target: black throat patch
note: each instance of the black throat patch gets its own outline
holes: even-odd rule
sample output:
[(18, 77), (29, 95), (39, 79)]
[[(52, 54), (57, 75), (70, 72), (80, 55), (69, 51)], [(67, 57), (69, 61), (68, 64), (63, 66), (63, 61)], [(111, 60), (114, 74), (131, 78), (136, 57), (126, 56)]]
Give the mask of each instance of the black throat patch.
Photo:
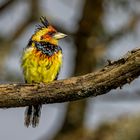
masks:
[(53, 54), (59, 52), (57, 51), (62, 51), (61, 47), (50, 43), (48, 42), (33, 42), (35, 43), (35, 47), (44, 54), (46, 54), (48, 56), (52, 56)]

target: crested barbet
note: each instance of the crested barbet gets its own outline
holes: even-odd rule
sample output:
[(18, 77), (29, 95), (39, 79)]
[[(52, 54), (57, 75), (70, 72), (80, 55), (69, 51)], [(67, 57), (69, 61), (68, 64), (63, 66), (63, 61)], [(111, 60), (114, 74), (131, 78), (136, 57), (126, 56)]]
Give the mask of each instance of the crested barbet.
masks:
[[(42, 25), (38, 25), (36, 30), (34, 34), (31, 37), (29, 41), (27, 46), (23, 52), (22, 58), (21, 61), (22, 61), (21, 65), (23, 70), (24, 78), (26, 83), (47, 83), (57, 79), (62, 63), (62, 50), (60, 46), (58, 46), (58, 40), (68, 36), (64, 34), (59, 32), (52, 26), (50, 24), (44, 16), (40, 18)], [(30, 125), (32, 125), (32, 127), (36, 127), (39, 123), (39, 119), (41, 114), (41, 109), (42, 105), (41, 104), (37, 104), (37, 105), (28, 106), (25, 111), (25, 120), (24, 124), (28, 127)]]

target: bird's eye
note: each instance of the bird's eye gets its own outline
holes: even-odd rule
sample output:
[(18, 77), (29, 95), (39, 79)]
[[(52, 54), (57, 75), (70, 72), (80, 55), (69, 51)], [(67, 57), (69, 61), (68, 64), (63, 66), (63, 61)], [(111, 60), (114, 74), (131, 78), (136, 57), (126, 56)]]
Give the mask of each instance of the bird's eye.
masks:
[(50, 36), (53, 36), (55, 32), (48, 32), (49, 37)]

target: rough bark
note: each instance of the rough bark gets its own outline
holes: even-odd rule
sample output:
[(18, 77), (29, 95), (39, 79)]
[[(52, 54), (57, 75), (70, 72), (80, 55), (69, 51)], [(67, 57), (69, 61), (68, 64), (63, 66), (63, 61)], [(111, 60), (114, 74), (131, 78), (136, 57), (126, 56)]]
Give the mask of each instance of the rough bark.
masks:
[(69, 78), (70, 79), (56, 81), (45, 85), (41, 84), (31, 84), (1, 84), (0, 87), (0, 107), (2, 108), (15, 107), (19, 107), (42, 103), (42, 104), (53, 103), (58, 103), (62, 102), (73, 101), (86, 98), (89, 97), (95, 97), (95, 96), (104, 94), (108, 92), (113, 89), (115, 89), (119, 87), (122, 87), (124, 84), (129, 83), (139, 76), (140, 74), (140, 49), (138, 49), (130, 52), (122, 58), (117, 61), (112, 62), (108, 60), (109, 64), (99, 71), (81, 76)]

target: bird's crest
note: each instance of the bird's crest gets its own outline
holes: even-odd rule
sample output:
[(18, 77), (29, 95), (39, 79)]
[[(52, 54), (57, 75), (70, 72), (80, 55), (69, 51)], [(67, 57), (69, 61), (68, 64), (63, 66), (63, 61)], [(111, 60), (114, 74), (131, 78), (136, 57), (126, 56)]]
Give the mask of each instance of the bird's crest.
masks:
[(41, 15), (40, 20), (43, 25), (37, 24), (36, 26), (37, 30), (39, 30), (43, 28), (48, 28), (49, 25), (50, 27), (50, 25), (47, 19), (45, 18), (47, 17), (42, 16)]
[(49, 23), (47, 19), (45, 18), (47, 17), (41, 16), (40, 19), (41, 23), (47, 28), (49, 25)]

